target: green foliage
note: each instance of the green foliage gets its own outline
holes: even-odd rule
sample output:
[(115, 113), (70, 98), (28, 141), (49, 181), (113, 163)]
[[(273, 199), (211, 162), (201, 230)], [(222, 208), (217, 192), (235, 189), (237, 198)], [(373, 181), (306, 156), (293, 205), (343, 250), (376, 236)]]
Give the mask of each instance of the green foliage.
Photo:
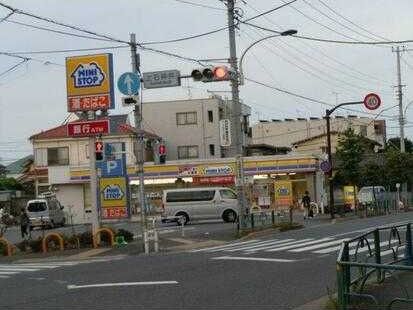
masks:
[(23, 190), (23, 187), (16, 179), (12, 178), (0, 177), (0, 190)]
[(365, 142), (364, 138), (356, 134), (352, 128), (348, 128), (342, 135), (340, 135), (336, 152), (337, 167), (336, 170), (335, 182), (341, 185), (350, 184), (354, 184), (358, 185), (360, 183), (361, 173), (360, 169), (361, 163), (363, 156), (368, 150), (368, 146)]
[(133, 233), (127, 230), (123, 229), (119, 229), (116, 234), (116, 236), (123, 236), (126, 242), (132, 242), (133, 240)]
[(362, 186), (386, 185), (386, 175), (384, 167), (379, 165), (377, 162), (369, 162), (362, 166), (361, 171), (361, 176), (359, 185)]
[[(394, 137), (396, 138), (392, 138), (388, 139), (386, 147), (386, 151), (389, 150), (393, 149), (394, 150), (399, 150), (400, 148), (400, 138), (398, 137)], [(408, 153), (413, 153), (413, 142), (410, 140), (406, 138), (405, 139), (405, 151)]]
[(385, 154), (385, 165), (384, 169), (385, 173), (385, 179), (384, 183), (389, 187), (394, 190), (395, 188), (395, 184), (398, 183), (411, 182), (413, 178), (413, 154), (407, 153), (401, 153), (394, 149), (388, 149)]
[(82, 233), (77, 235), (76, 237), (79, 239), (80, 245), (82, 247), (91, 247), (93, 244), (93, 237), (91, 232), (90, 231), (86, 231)]

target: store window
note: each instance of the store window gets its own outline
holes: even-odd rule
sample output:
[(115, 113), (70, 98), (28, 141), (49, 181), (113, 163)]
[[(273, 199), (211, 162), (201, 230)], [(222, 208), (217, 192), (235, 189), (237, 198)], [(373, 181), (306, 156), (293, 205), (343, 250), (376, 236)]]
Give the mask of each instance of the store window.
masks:
[(69, 165), (69, 148), (67, 147), (59, 147), (57, 148), (48, 148), (47, 151), (47, 160), (48, 166), (58, 166)]
[(190, 159), (197, 158), (199, 157), (198, 146), (194, 145), (190, 145), (192, 146), (178, 146), (178, 159)]
[(197, 113), (195, 112), (185, 112), (181, 113), (176, 113), (176, 119), (177, 125), (188, 125), (197, 124)]

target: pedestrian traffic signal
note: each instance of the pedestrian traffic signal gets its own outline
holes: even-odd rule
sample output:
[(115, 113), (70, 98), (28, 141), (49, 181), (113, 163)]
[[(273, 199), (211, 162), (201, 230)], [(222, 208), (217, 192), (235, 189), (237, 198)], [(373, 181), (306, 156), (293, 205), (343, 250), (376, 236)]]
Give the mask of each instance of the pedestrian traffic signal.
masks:
[(102, 161), (103, 159), (103, 151), (104, 147), (103, 142), (99, 141), (97, 142), (95, 142), (95, 157), (96, 161)]
[(160, 144), (158, 149), (159, 159), (159, 163), (161, 164), (165, 164), (166, 160), (166, 146), (164, 144)]
[(196, 81), (208, 82), (225, 81), (230, 80), (232, 75), (232, 71), (226, 66), (217, 66), (217, 67), (201, 69), (195, 69), (191, 72), (191, 76), (195, 82)]

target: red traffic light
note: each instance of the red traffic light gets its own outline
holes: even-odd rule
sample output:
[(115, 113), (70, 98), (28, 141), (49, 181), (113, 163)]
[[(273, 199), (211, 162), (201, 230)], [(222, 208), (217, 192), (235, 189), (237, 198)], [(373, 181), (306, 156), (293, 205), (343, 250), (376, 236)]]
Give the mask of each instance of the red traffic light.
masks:
[(229, 74), (228, 69), (226, 66), (218, 66), (220, 67), (215, 67), (213, 71), (215, 80), (227, 80), (229, 78)]
[(159, 155), (165, 155), (166, 153), (166, 146), (162, 144), (163, 145), (159, 145), (159, 147), (158, 151)]

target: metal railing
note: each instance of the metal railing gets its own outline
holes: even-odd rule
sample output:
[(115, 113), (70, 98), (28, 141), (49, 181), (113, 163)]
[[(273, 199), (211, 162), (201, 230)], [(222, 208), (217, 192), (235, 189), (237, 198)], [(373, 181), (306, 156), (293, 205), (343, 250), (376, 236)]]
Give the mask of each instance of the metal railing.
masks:
[(355, 210), (356, 214), (367, 217), (373, 216), (386, 215), (386, 214), (404, 212), (411, 206), (413, 205), (413, 197), (412, 193), (403, 193), (387, 192), (386, 194), (380, 195), (372, 202), (359, 204)]
[[(398, 278), (394, 271), (413, 271), (413, 252), (411, 223), (406, 224), (380, 227), (357, 237), (343, 242), (339, 254), (336, 264), (337, 270), (337, 289), (338, 309), (343, 310), (347, 309), (352, 304), (354, 299), (362, 299), (369, 300), (378, 305), (377, 299), (371, 294), (363, 293), (367, 283), (375, 274), (375, 281), (380, 284), (386, 279), (386, 273), (394, 276), (398, 282)], [(413, 303), (413, 300), (405, 288), (405, 297), (393, 299), (387, 306), (388, 310), (396, 302), (400, 302)], [(402, 283), (398, 284), (403, 287)]]
[(291, 216), (288, 210), (280, 210), (282, 211), (274, 210), (261, 210), (259, 211), (254, 211), (250, 212), (244, 216), (244, 222), (246, 226), (245, 228), (252, 231), (257, 230), (273, 227), (281, 223), (288, 223), (292, 221), (292, 213)]

